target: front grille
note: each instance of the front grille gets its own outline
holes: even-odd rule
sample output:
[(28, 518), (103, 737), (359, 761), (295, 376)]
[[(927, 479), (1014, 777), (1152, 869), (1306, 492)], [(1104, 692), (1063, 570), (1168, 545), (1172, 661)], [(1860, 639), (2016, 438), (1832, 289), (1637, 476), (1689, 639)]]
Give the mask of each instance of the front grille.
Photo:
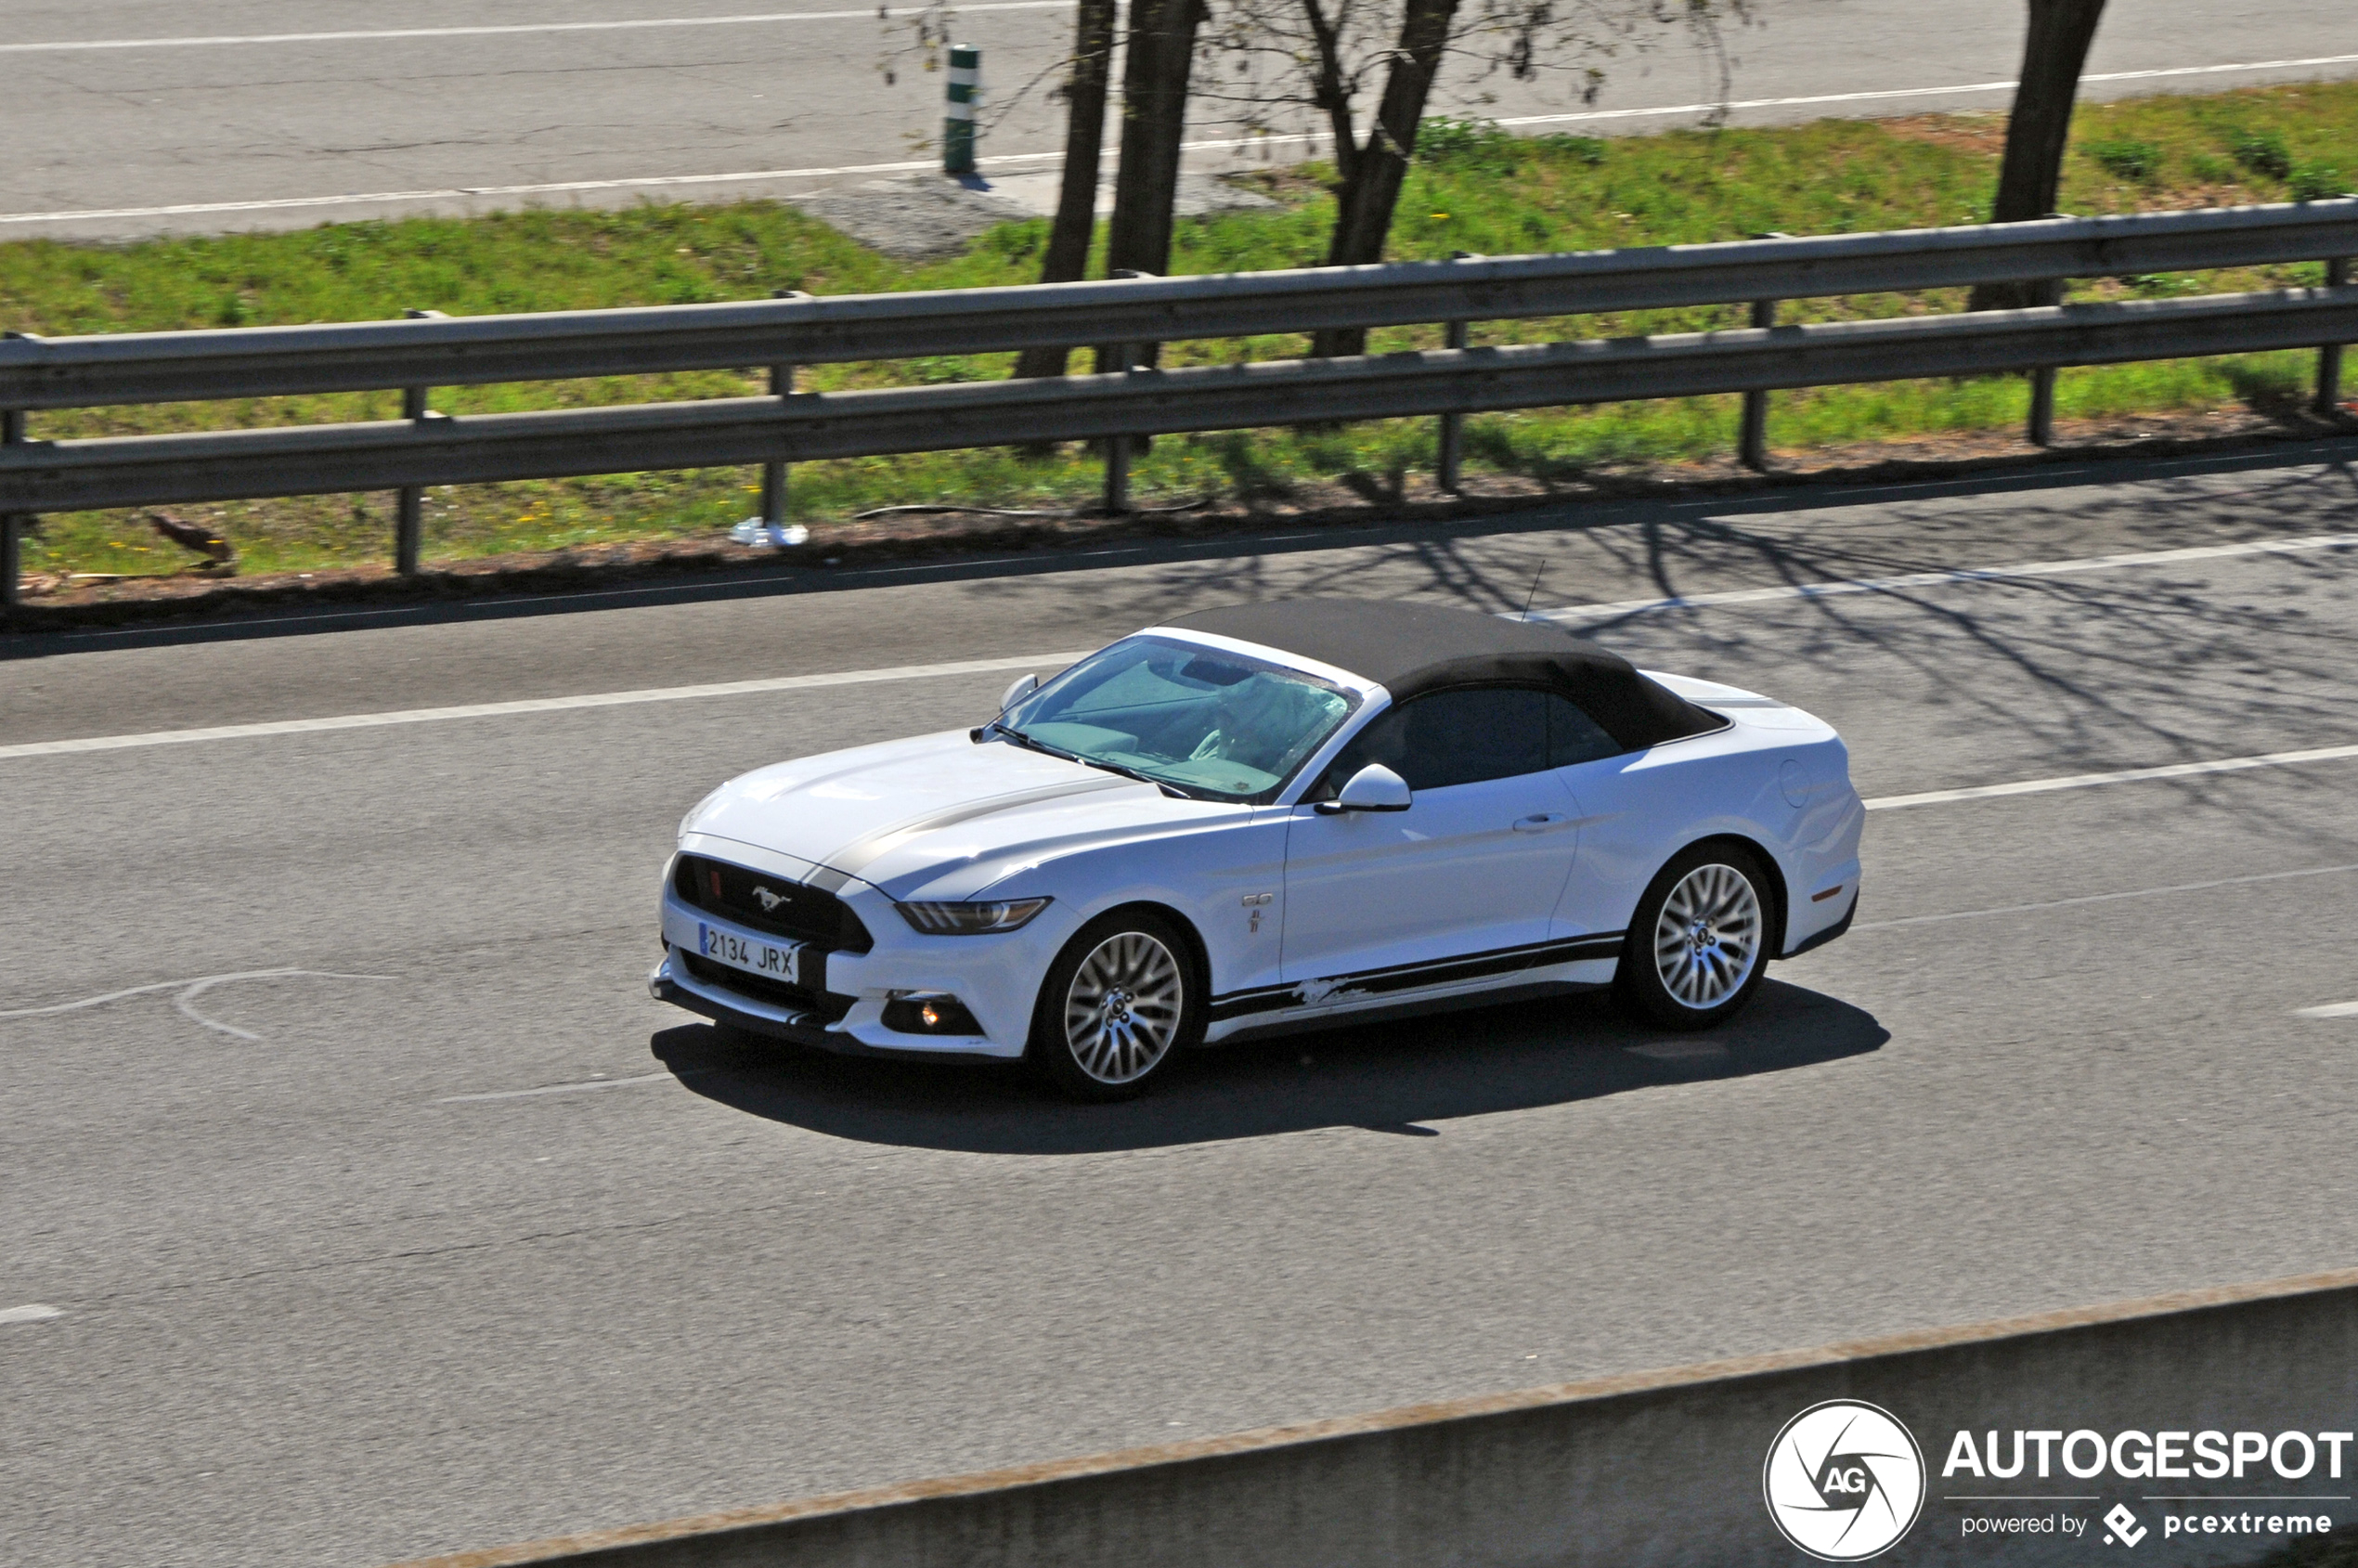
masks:
[(680, 855), (675, 874), (675, 892), (689, 905), (756, 929), (849, 952), (865, 953), (873, 947), (873, 938), (851, 909), (833, 894), (791, 880), (700, 856)]
[(814, 992), (807, 989), (721, 965), (685, 952), (676, 952), (690, 975), (699, 982), (718, 990), (732, 991), (784, 1010), (813, 1014), (829, 1023), (840, 1020), (849, 1011), (856, 998), (830, 992)]

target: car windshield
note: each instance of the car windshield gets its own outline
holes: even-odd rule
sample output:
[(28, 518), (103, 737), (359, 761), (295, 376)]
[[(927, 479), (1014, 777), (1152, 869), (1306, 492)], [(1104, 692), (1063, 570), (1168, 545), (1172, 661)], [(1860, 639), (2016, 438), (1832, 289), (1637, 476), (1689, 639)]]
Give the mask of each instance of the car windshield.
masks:
[(1154, 638), (1125, 639), (1081, 661), (1003, 715), (1000, 727), (1049, 748), (1172, 784), (1186, 793), (1240, 801), (1269, 799), (1351, 713), (1354, 700), (1329, 682), (1246, 655)]

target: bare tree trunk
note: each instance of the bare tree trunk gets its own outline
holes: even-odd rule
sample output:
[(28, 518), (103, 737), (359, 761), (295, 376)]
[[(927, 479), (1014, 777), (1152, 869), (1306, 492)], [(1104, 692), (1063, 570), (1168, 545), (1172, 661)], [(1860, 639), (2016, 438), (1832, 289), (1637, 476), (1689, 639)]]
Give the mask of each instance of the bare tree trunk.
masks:
[(1175, 199), (1190, 76), (1198, 29), (1207, 14), (1205, 0), (1133, 0), (1123, 84), (1123, 111), (1118, 172), (1108, 257), (1108, 270), (1133, 269), (1161, 276), (1169, 270)]
[[(2003, 223), (2037, 220), (2054, 212), (2079, 77), (2105, 0), (2028, 0), (2028, 23), (2020, 81), (2010, 121), (1991, 222)], [(2034, 281), (1978, 285), (1972, 291), (1968, 309), (2022, 308), (2042, 302), (2042, 284)]]
[[(1330, 241), (1328, 266), (1380, 262), (1431, 89), (1450, 34), (1458, 0), (1407, 0), (1399, 43), (1389, 63), (1384, 91), (1366, 141), (1347, 162), (1339, 157), (1338, 214)], [(1321, 356), (1359, 355), (1365, 351), (1366, 330), (1350, 328), (1324, 330), (1314, 336), (1313, 354)]]
[[(1068, 104), (1068, 131), (1057, 209), (1052, 224), (1040, 280), (1045, 284), (1083, 279), (1094, 227), (1110, 61), (1119, 0), (1080, 0), (1073, 55), (1064, 92)], [(1064, 374), (1069, 350), (1058, 346), (1027, 349), (1019, 356), (1015, 373), (1017, 377), (1051, 377)]]
[(1335, 164), (1340, 181), (1347, 185), (1353, 178), (1358, 150), (1351, 101), (1351, 87), (1347, 84), (1342, 66), (1340, 29), (1317, 0), (1302, 0), (1303, 12), (1316, 46), (1317, 61), (1313, 79), (1314, 100), (1328, 116)]

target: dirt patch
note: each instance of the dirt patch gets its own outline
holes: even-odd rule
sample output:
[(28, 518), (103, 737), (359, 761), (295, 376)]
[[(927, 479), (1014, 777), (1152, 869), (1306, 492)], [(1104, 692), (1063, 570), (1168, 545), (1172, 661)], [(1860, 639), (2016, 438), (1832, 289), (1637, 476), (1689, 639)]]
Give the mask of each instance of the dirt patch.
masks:
[(2009, 121), (2004, 113), (1994, 112), (1983, 113), (1914, 115), (1877, 121), (1878, 126), (1893, 136), (1993, 157), (2002, 155)]
[(795, 199), (791, 203), (884, 255), (909, 261), (934, 260), (957, 255), (976, 238), (1001, 224), (1025, 220), (1033, 214), (1023, 204), (990, 190), (986, 181), (925, 174), (909, 179), (871, 181), (848, 188), (835, 188)]
[(1429, 476), (1357, 474), (1281, 494), (1209, 498), (1114, 517), (1092, 513), (1013, 516), (908, 509), (867, 520), (820, 524), (807, 545), (784, 551), (735, 546), (721, 536), (641, 541), (434, 563), (417, 577), (401, 578), (384, 565), (227, 578), (192, 573), (79, 584), (30, 577), (11, 629), (33, 632), (82, 626), (226, 619), (307, 605), (438, 601), (593, 586), (606, 590), (693, 576), (767, 575), (783, 566), (826, 571), (1131, 542), (1232, 538), (1243, 546), (1273, 525), (1350, 528), (1380, 522), (1458, 522), (1588, 499), (1748, 494), (1803, 486), (1852, 486), (2035, 469), (2054, 463), (2230, 451), (2358, 432), (2358, 404), (2338, 421), (2322, 421), (2298, 408), (2243, 408), (2058, 422), (2054, 447), (2031, 447), (2016, 431), (1958, 432), (1903, 440), (1773, 453), (1768, 474), (1752, 473), (1732, 458), (1600, 466), (1541, 476), (1472, 475), (1456, 497), (1438, 490)]

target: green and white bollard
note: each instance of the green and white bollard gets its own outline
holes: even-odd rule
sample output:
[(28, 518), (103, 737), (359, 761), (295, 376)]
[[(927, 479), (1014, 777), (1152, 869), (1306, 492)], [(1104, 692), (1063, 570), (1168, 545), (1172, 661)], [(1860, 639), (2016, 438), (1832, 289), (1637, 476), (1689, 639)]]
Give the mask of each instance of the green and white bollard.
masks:
[(974, 114), (980, 96), (979, 84), (980, 49), (975, 45), (952, 45), (950, 53), (944, 129), (944, 173), (952, 176), (973, 175), (976, 171)]

